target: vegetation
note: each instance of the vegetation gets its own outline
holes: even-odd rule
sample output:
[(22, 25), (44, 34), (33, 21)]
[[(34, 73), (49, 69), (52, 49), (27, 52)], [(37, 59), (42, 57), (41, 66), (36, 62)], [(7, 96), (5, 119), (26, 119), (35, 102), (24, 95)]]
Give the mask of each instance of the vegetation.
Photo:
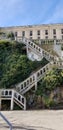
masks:
[(14, 39), (14, 33), (12, 32), (8, 34), (7, 37), (12, 39), (13, 41)]
[[(34, 72), (41, 67), (42, 67), (48, 63), (48, 62), (45, 58), (41, 61), (40, 62), (38, 61), (33, 61), (33, 62), (28, 59), (26, 55), (26, 52), (25, 45), (24, 45), (21, 43), (20, 43), (13, 41), (12, 42), (4, 41), (1, 40), (0, 43), (0, 88), (10, 88), (14, 87), (14, 85), (22, 81)], [(38, 84), (38, 88), (35, 94), (36, 97), (40, 96), (41, 98), (41, 104), (43, 104), (43, 108), (45, 105), (47, 108), (51, 108), (49, 107), (57, 105), (57, 102), (56, 102), (51, 98), (50, 97), (51, 92), (57, 89), (58, 86), (63, 86), (63, 70), (54, 68), (54, 69), (48, 72), (44, 78), (42, 78), (42, 81)]]
[(49, 62), (44, 59), (43, 60), (39, 62), (35, 61), (33, 62), (28, 59), (26, 55), (25, 46), (21, 43), (16, 42), (0, 41), (0, 88), (9, 88), (13, 86), (13, 85), (22, 81), (26, 78), (34, 71), (40, 67), (43, 66)]
[(52, 91), (57, 89), (57, 87), (63, 86), (63, 70), (60, 70), (55, 68), (55, 69), (52, 70), (46, 74), (46, 76), (42, 79), (42, 83), (41, 81), (40, 84), (39, 83), (38, 88), (36, 92), (36, 95), (41, 96), (42, 100), (44, 101), (44, 105), (45, 105), (49, 108), (51, 106), (55, 105), (56, 103), (57, 102), (53, 101), (54, 100), (50, 98), (50, 95)]

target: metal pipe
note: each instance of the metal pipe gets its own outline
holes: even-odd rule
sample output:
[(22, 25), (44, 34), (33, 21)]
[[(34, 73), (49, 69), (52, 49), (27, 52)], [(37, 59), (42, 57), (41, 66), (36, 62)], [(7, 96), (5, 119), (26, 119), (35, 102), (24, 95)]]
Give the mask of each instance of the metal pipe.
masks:
[(9, 125), (10, 129), (11, 130), (12, 130), (12, 125), (2, 113), (0, 111), (0, 115), (7, 124)]

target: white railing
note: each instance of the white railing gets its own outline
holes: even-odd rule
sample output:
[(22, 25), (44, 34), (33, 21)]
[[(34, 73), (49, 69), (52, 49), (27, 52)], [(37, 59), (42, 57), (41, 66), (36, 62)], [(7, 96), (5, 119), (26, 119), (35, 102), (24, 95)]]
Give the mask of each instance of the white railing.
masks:
[(56, 67), (60, 69), (63, 69), (63, 61), (58, 61), (60, 62), (56, 61), (54, 62), (53, 63), (54, 67)]
[(46, 65), (34, 73), (25, 80), (22, 82), (16, 85), (16, 90), (22, 94), (26, 93), (26, 92), (32, 88), (35, 84), (35, 83), (39, 82), (46, 74), (48, 70), (49, 71), (54, 67), (56, 67), (60, 69), (63, 69), (63, 62), (59, 61), (58, 63), (58, 61), (52, 62), (54, 61), (50, 62)]
[(43, 76), (44, 78), (44, 74), (45, 75), (47, 71), (51, 70), (52, 64), (52, 62), (49, 63), (34, 73), (28, 78), (22, 82), (16, 85), (16, 90), (23, 94), (33, 87), (34, 86), (36, 82), (40, 81), (42, 78)]
[(7, 97), (12, 98), (12, 94), (13, 90), (9, 89), (0, 89), (1, 95), (0, 95), (3, 99), (4, 97), (9, 98)]
[(61, 62), (58, 62), (59, 58), (56, 56), (55, 58), (53, 55), (49, 54), (50, 53), (41, 48), (33, 42), (27, 39), (28, 38), (17, 37), (16, 41), (17, 40), (19, 42), (20, 42), (24, 43), (27, 47), (41, 58), (45, 57), (48, 61), (50, 61), (48, 64), (41, 68), (30, 76), (25, 80), (22, 82), (16, 85), (16, 90), (18, 91), (12, 90), (7, 90), (9, 89), (5, 90), (1, 90), (1, 98), (12, 98), (13, 96), (13, 100), (20, 106), (25, 110), (26, 108), (26, 98), (20, 94), (23, 94), (30, 90), (33, 86), (35, 86), (37, 82), (39, 82), (42, 78), (43, 77), (44, 77), (48, 70), (49, 72), (51, 70), (53, 66), (59, 67), (59, 68), (63, 69), (63, 62), (59, 61)]
[(21, 37), (17, 37), (16, 41), (17, 40), (19, 42), (21, 42), (26, 45), (26, 49), (28, 50), (27, 52), (29, 55), (29, 51), (28, 48), (33, 52), (35, 53), (33, 54), (36, 54), (40, 59), (44, 58), (42, 56), (42, 51), (41, 53), (42, 49), (41, 48), (31, 41), (29, 39)]
[(1, 95), (0, 94), (1, 99), (5, 98), (6, 100), (7, 98), (12, 99), (13, 97), (13, 102), (14, 100), (17, 104), (18, 102), (18, 104), (22, 109), (26, 110), (26, 98), (20, 94), (16, 91), (11, 89), (0, 89)]
[(28, 39), (24, 37), (17, 37), (17, 39), (15, 39), (19, 42), (22, 42), (23, 43), (31, 49), (31, 51), (32, 51), (38, 55), (38, 56), (42, 58), (44, 57), (49, 61), (54, 60), (58, 60), (60, 59), (56, 56), (51, 55), (51, 54), (40, 47), (33, 42)]
[(21, 105), (22, 109), (26, 110), (26, 98), (20, 94), (16, 91), (14, 91), (14, 100), (16, 101)]

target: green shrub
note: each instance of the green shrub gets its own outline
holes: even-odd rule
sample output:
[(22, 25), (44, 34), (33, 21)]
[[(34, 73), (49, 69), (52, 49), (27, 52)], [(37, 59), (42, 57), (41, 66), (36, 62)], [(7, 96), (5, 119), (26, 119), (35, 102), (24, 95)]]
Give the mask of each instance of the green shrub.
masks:
[(47, 63), (48, 63), (47, 60), (43, 59), (43, 60), (38, 62), (36, 61), (31, 61), (27, 58), (26, 53), (26, 51), (24, 56), (24, 50), (23, 52), (24, 46), (22, 43), (15, 42), (1, 41), (0, 42), (0, 87), (8, 88), (13, 85), (15, 85), (15, 84), (20, 82), (27, 78), (32, 72), (43, 66)]

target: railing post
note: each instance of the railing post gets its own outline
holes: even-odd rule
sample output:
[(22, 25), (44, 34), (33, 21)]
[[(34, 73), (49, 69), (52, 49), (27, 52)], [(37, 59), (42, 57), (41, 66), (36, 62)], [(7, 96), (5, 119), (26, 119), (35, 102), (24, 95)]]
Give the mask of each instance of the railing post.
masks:
[(12, 90), (12, 94), (11, 101), (11, 108), (9, 109), (13, 110), (14, 104), (13, 100), (14, 96), (14, 90)]
[(26, 46), (27, 54), (28, 56), (28, 40)]
[(26, 110), (26, 98), (24, 98), (24, 110)]
[(37, 89), (37, 73), (35, 73), (35, 92)]
[(15, 36), (15, 41), (17, 41), (17, 36)]
[(0, 111), (1, 109), (1, 89), (0, 91)]

